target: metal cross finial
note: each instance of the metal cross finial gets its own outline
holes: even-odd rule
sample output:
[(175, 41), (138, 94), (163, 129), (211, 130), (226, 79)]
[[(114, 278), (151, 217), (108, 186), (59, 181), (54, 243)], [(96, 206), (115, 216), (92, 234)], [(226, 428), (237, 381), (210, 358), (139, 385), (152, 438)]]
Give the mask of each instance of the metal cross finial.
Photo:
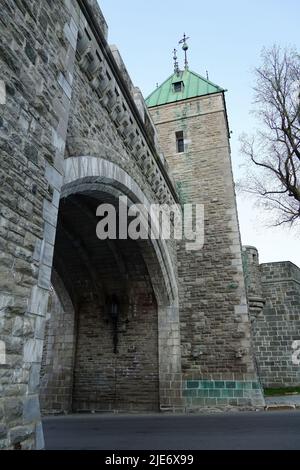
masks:
[(177, 56), (177, 51), (175, 48), (173, 52), (174, 67), (174, 71), (177, 75), (179, 72), (179, 68)]
[(183, 45), (182, 48), (184, 50), (185, 56), (185, 70), (189, 69), (188, 68), (188, 65), (187, 52), (189, 48), (188, 43), (187, 45), (187, 40), (191, 38), (187, 37), (185, 33), (184, 34), (183, 38), (178, 43)]

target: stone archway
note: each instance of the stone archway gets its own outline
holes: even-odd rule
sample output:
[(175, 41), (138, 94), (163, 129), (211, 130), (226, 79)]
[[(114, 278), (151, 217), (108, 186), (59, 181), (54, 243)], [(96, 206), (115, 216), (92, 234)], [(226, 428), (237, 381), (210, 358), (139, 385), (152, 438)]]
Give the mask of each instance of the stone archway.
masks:
[[(76, 339), (72, 358), (74, 365), (72, 396), (66, 397), (61, 411), (94, 411), (119, 409), (130, 410), (148, 410), (181, 408), (181, 370), (179, 324), (176, 278), (167, 245), (164, 241), (143, 241), (121, 240), (101, 242), (96, 238), (96, 208), (102, 201), (115, 204), (120, 195), (127, 195), (129, 203), (142, 203), (148, 206), (149, 202), (142, 191), (129, 175), (116, 165), (102, 159), (91, 157), (78, 157), (66, 160), (65, 184), (62, 191), (54, 258), (54, 266), (72, 301), (76, 318)], [(122, 305), (118, 328), (118, 354), (113, 353), (113, 327), (105, 306), (105, 297), (113, 294), (118, 296)], [(64, 382), (61, 378), (53, 396), (63, 396)], [(52, 403), (53, 411), (60, 402), (48, 400), (48, 405)], [(43, 391), (43, 400), (47, 402), (47, 386)]]

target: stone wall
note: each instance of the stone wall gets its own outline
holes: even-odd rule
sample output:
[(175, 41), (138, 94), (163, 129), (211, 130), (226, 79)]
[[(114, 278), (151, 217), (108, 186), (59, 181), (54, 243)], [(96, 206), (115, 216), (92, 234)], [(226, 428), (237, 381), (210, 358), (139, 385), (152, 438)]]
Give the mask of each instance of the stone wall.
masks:
[(104, 307), (100, 311), (91, 300), (84, 303), (79, 313), (75, 369), (74, 374), (73, 411), (135, 411), (159, 411), (158, 338), (158, 327), (157, 308), (153, 300), (152, 292), (143, 286), (139, 288), (139, 295), (130, 295), (131, 304), (125, 309), (123, 304), (118, 326), (118, 337), (117, 354), (114, 354), (114, 346), (113, 341), (114, 335), (112, 322)]
[(76, 335), (75, 313), (73, 304), (62, 281), (56, 272), (52, 271), (52, 288), (50, 293), (46, 321), (45, 335), (41, 370), (40, 391), (39, 395), (42, 414), (63, 413), (71, 412), (72, 408), (72, 401)]
[[(81, 156), (115, 160), (113, 182), (121, 178), (127, 183), (133, 181), (142, 196), (152, 201), (172, 203), (177, 196), (155, 143), (155, 131), (147, 113), (139, 112), (129, 89), (106, 41), (107, 26), (95, 0), (22, 1), (2, 0), (0, 16), (1, 39), (0, 52), (1, 82), (0, 127), (0, 330), (1, 357), (5, 355), (5, 364), (0, 363), (0, 448), (40, 449), (44, 445), (40, 417), (38, 393), (44, 334), (60, 197), (66, 174), (65, 158)], [(166, 367), (163, 375), (160, 368), (161, 379), (171, 370), (167, 352), (172, 350), (179, 366), (179, 332), (170, 328), (178, 322), (175, 293), (169, 304), (160, 303), (158, 310), (160, 319), (168, 311), (169, 319), (164, 318), (159, 340), (165, 346), (161, 348), (161, 363)], [(176, 292), (176, 281), (171, 259), (176, 263), (173, 246), (164, 246), (169, 268), (165, 268), (165, 278), (171, 275), (173, 286)], [(87, 174), (91, 167), (85, 165), (77, 179), (86, 176), (85, 183), (91, 182), (92, 177), (104, 180), (103, 174)], [(162, 285), (161, 278), (158, 283), (153, 273), (153, 284)], [(157, 245), (156, 252), (161, 258), (163, 253)]]
[[(100, 202), (107, 197), (102, 195), (107, 191), (116, 198), (124, 192), (132, 202), (141, 202), (147, 206), (151, 203), (173, 204), (178, 198), (157, 143), (156, 131), (141, 96), (133, 85), (116, 47), (109, 48), (92, 22), (86, 22), (80, 29), (72, 92), (71, 112), (68, 127), (66, 162), (66, 195), (71, 191), (73, 183), (69, 182), (68, 173), (77, 173), (79, 181), (74, 183), (74, 191), (89, 193), (94, 192), (94, 196)], [(180, 388), (181, 374), (178, 312), (176, 300), (177, 279), (167, 280), (161, 280), (160, 268), (152, 266), (151, 282), (158, 284), (156, 279), (160, 278), (158, 289), (154, 289), (158, 306), (156, 317), (159, 326), (158, 351), (160, 367), (155, 373), (159, 373), (160, 392), (159, 405), (171, 408), (176, 405), (175, 391), (171, 391), (169, 384), (174, 380), (177, 393)], [(162, 256), (162, 265), (166, 266), (167, 272), (163, 274), (168, 279), (170, 272), (176, 273), (176, 247), (174, 243), (166, 241), (164, 247), (157, 247), (156, 255)], [(82, 401), (74, 395), (75, 406), (95, 406), (95, 399), (88, 405), (87, 395)], [(105, 169), (111, 169), (111, 180), (117, 187), (108, 189), (108, 178), (102, 173), (105, 161)], [(99, 402), (96, 407), (116, 406), (116, 404), (105, 405), (105, 394), (101, 395), (98, 388)], [(170, 305), (165, 301), (168, 296), (172, 305), (170, 319), (166, 320)], [(155, 379), (149, 390), (148, 394), (155, 396)], [(98, 160), (101, 178), (97, 178), (95, 158)], [(152, 408), (158, 406), (156, 397), (152, 401)], [(81, 180), (87, 183), (84, 188), (80, 187)], [(141, 402), (147, 386), (141, 391)], [(132, 189), (138, 189), (138, 194), (131, 194)], [(148, 367), (146, 359), (144, 363), (146, 372)], [(163, 295), (157, 292), (165, 289)], [(173, 368), (177, 373), (172, 377)], [(119, 180), (123, 180), (123, 190)], [(124, 363), (123, 368), (131, 368)], [(149, 351), (153, 348), (149, 342)]]
[(60, 190), (63, 178), (63, 160), (70, 100), (69, 87), (72, 80), (77, 36), (77, 28), (66, 1), (46, 2), (39, 0), (28, 2), (5, 0), (1, 2), (0, 24), (1, 32), (0, 58), (1, 79), (4, 83), (6, 102), (0, 105), (0, 188), (0, 339), (6, 343), (6, 363), (0, 366), (0, 448), (42, 448), (44, 444), (39, 412), (38, 391), (40, 362), (42, 354), (45, 319), (47, 305)]
[[(55, 270), (52, 275), (52, 283), (54, 287), (51, 293), (47, 318), (41, 375), (41, 387), (40, 391), (41, 409), (44, 414), (63, 413), (74, 411), (157, 411), (159, 407), (158, 336), (158, 318), (157, 307), (149, 278), (141, 257), (132, 244), (123, 245), (127, 255), (117, 254), (127, 267), (125, 279), (112, 257), (112, 252), (105, 242), (99, 243), (98, 249), (93, 249), (93, 266), (97, 274), (99, 285), (98, 289), (91, 281), (88, 271), (91, 266), (84, 266), (80, 251), (76, 255), (73, 249), (62, 238), (60, 226), (61, 214), (60, 214), (54, 263), (60, 268), (59, 260), (63, 262), (64, 272), (77, 292), (76, 298), (71, 299), (61, 279)], [(114, 352), (114, 327), (105, 303), (106, 296), (110, 293), (117, 295), (121, 302), (117, 328), (117, 351)], [(95, 244), (92, 237), (85, 241), (89, 247)], [(70, 214), (72, 208), (68, 204), (64, 212)], [(81, 234), (77, 233), (77, 241), (81, 240)]]
[(115, 46), (111, 49), (106, 42), (101, 30), (94, 16), (80, 21), (79, 39), (76, 54), (77, 59), (72, 87), (72, 104), (71, 115), (68, 125), (68, 137), (66, 158), (87, 155), (94, 155), (115, 162), (130, 175), (134, 177), (139, 186), (145, 189), (145, 194), (152, 200), (169, 204), (178, 199), (170, 178), (159, 155), (160, 150), (157, 146), (156, 130), (149, 118), (147, 109), (139, 97), (120, 56)]
[(250, 309), (253, 325), (253, 337), (256, 357), (260, 379), (264, 387), (287, 387), (300, 385), (300, 364), (293, 362), (293, 355), (299, 347), (293, 343), (300, 340), (300, 269), (291, 262), (280, 262), (259, 264), (258, 251), (252, 247), (245, 247), (247, 258), (245, 264), (245, 272), (249, 279), (249, 302), (255, 292), (255, 296), (261, 298), (260, 310), (258, 302)]
[[(166, 159), (175, 179), (182, 203), (196, 203), (204, 205), (204, 247), (195, 251), (187, 251), (184, 243), (178, 244), (178, 265), (183, 384), (183, 393), (187, 407), (195, 408), (205, 406), (250, 406), (263, 404), (261, 391), (258, 385), (251, 344), (251, 332), (243, 273), (240, 236), (238, 224), (230, 156), (227, 121), (224, 98), (222, 92), (150, 108), (152, 118), (158, 130), (160, 143)], [(183, 131), (185, 141), (183, 153), (177, 153), (175, 132)]]

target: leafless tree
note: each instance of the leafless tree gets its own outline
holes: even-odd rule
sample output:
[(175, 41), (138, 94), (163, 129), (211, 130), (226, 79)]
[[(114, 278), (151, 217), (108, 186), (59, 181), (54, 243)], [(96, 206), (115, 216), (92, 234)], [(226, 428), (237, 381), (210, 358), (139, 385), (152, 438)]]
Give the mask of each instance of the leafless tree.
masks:
[(273, 211), (276, 226), (288, 223), (300, 222), (300, 54), (293, 48), (282, 49), (278, 46), (274, 46), (270, 49), (262, 49), (262, 65), (255, 70), (256, 79), (255, 92), (255, 107), (254, 114), (258, 117), (259, 127), (254, 136), (241, 136), (242, 152), (248, 162), (247, 169), (247, 174), (241, 185), (242, 189), (258, 196), (265, 208)]

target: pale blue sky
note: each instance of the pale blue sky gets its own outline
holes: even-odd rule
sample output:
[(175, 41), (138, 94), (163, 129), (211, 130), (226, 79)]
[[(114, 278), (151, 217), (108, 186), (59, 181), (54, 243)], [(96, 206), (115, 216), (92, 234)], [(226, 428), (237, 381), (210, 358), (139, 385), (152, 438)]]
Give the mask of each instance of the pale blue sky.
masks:
[[(253, 94), (252, 90), (253, 80), (252, 70), (259, 62), (260, 51), (263, 46), (270, 47), (274, 42), (283, 46), (294, 45), (300, 50), (299, 20), (300, 16), (300, 0), (217, 0), (213, 1), (189, 0), (153, 0), (149, 1), (127, 0), (99, 0), (99, 4), (107, 21), (109, 28), (109, 42), (117, 45), (135, 85), (140, 87), (145, 97), (155, 88), (156, 84), (165, 80), (173, 72), (172, 50), (177, 46), (180, 64), (183, 65), (183, 54), (178, 43), (184, 32), (190, 37), (189, 63), (190, 69), (205, 76), (208, 69), (210, 80), (228, 90), (226, 96), (230, 127), (233, 132), (231, 141), (233, 166), (236, 180), (240, 174), (239, 165), (241, 161), (238, 138), (242, 132), (250, 132), (255, 123), (249, 113), (252, 106)], [(264, 226), (265, 214), (258, 211), (252, 202), (239, 196), (238, 201), (240, 225), (243, 243), (254, 245), (260, 250), (260, 262), (290, 260), (300, 266), (299, 233), (288, 229), (269, 229)]]

